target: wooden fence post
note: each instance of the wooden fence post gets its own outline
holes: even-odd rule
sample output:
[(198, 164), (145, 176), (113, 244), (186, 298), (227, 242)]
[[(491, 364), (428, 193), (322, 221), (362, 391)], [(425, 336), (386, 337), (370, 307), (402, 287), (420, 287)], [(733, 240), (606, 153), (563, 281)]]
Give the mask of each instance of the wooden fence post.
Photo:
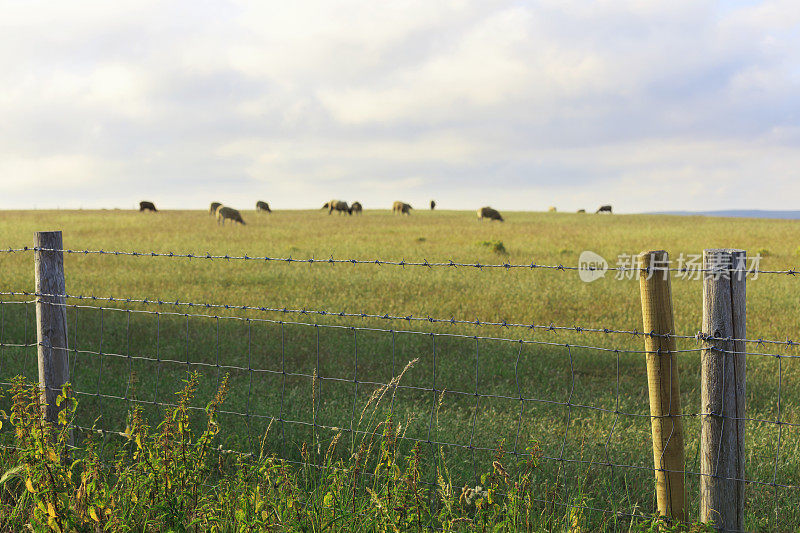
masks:
[(649, 334), (645, 340), (652, 436), (658, 510), (660, 514), (676, 520), (685, 521), (685, 457), (678, 366), (674, 336), (667, 336), (675, 334), (669, 271), (669, 257), (666, 251), (650, 251), (639, 254), (639, 273), (644, 333)]
[(705, 340), (701, 360), (701, 446), (700, 461), (701, 521), (714, 524), (717, 530), (744, 530), (744, 499), (745, 451), (744, 447), (745, 415), (745, 343), (740, 340), (746, 338), (746, 253), (742, 250), (720, 249), (706, 249), (703, 258), (704, 281), (703, 286), (703, 334), (715, 340)]
[(63, 252), (46, 250), (62, 250), (62, 235), (60, 231), (34, 233), (34, 250), (37, 332), (39, 385), (42, 390), (42, 400), (45, 419), (53, 424), (57, 424), (60, 407), (56, 406), (56, 399), (61, 392), (63, 385), (69, 381), (67, 330), (67, 316), (65, 304), (65, 279), (63, 263)]

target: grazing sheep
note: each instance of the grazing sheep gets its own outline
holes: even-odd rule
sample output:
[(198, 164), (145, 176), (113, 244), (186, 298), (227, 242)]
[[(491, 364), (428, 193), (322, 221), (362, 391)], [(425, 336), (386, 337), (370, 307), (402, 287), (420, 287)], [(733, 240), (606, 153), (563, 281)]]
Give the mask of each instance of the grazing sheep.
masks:
[(610, 214), (612, 214), (612, 209), (611, 205), (603, 205), (596, 211), (596, 215), (598, 213), (602, 213), (606, 212)]
[(550, 206), (548, 210), (550, 212), (557, 212), (557, 211), (556, 207), (552, 206)]
[(222, 204), (218, 202), (213, 202), (210, 204), (209, 215), (215, 215), (217, 210)]
[(362, 205), (360, 202), (356, 201), (351, 204), (350, 209), (352, 213), (361, 214), (363, 209)]
[(430, 203), (430, 209), (433, 210), (434, 210), (436, 206), (436, 202), (433, 200), (431, 200)]
[(393, 213), (397, 213), (401, 214), (410, 215), (410, 210), (413, 208), (410, 205), (399, 201), (394, 201), (392, 209)]
[(157, 210), (155, 206), (152, 202), (148, 201), (141, 201), (139, 205), (140, 207), (140, 212), (142, 212), (148, 210), (153, 212), (157, 212)]
[(229, 207), (221, 206), (216, 210), (216, 215), (218, 224), (224, 225), (225, 219), (229, 219), (233, 222), (238, 222), (245, 226), (245, 223), (242, 218), (238, 210)]
[(331, 200), (324, 205), (323, 209), (327, 208), (329, 211), (329, 215), (335, 210), (341, 213), (346, 213), (352, 216), (352, 210), (346, 202), (337, 200)]
[(504, 220), (498, 211), (490, 207), (481, 207), (477, 212), (479, 219), (487, 218), (491, 220), (498, 220), (503, 222)]
[(579, 213), (586, 213), (586, 210), (584, 209), (580, 209), (576, 212)]
[(268, 203), (263, 201), (257, 201), (256, 204), (256, 211), (264, 211), (268, 213), (272, 213)]

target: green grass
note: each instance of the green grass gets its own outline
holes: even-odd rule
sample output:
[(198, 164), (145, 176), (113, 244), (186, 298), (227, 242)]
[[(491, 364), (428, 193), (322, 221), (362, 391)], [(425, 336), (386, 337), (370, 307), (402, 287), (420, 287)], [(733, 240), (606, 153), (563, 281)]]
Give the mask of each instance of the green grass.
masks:
[[(377, 386), (364, 382), (387, 383), (410, 359), (420, 360), (404, 379), (406, 386), (446, 390), (437, 410), (438, 393), (401, 388), (392, 407), (409, 437), (474, 447), (444, 447), (451, 473), (461, 483), (473, 485), (499, 445), (510, 451), (533, 439), (541, 444), (541, 485), (564, 502), (579, 496), (587, 507), (648, 514), (654, 509), (646, 375), (642, 354), (643, 339), (630, 336), (401, 322), (135, 305), (128, 308), (236, 316), (250, 321), (68, 308), (74, 386), (80, 393), (79, 422), (109, 429), (123, 429), (129, 401), (109, 396), (167, 402), (186, 375), (187, 359), (201, 375), (196, 407), (204, 406), (215, 390), (221, 364), (245, 368), (231, 371), (231, 390), (223, 410), (250, 415), (220, 414), (223, 444), (234, 449), (253, 449), (271, 417), (347, 429)], [(66, 248), (202, 253), (326, 259), (336, 258), (576, 265), (581, 250), (593, 250), (614, 264), (617, 256), (652, 249), (667, 249), (673, 259), (709, 248), (733, 247), (769, 253), (760, 266), (771, 271), (796, 267), (800, 225), (795, 221), (726, 219), (691, 217), (505, 213), (506, 223), (478, 221), (472, 212), (416, 212), (408, 218), (370, 210), (360, 217), (329, 215), (322, 211), (278, 211), (270, 215), (243, 212), (247, 225), (220, 227), (204, 212), (0, 212), (0, 247), (31, 246), (33, 231), (61, 229)], [(581, 283), (575, 271), (338, 265), (86, 255), (65, 256), (68, 293), (323, 310), (623, 329), (642, 329), (638, 280), (616, 280), (613, 272), (592, 284)], [(800, 280), (787, 275), (764, 275), (748, 284), (748, 338), (799, 339)], [(784, 425), (780, 429), (774, 424), (754, 421), (747, 424), (747, 478), (767, 483), (800, 484), (800, 428)], [(751, 419), (777, 419), (778, 368), (781, 364), (781, 420), (800, 424), (797, 359), (748, 355), (747, 410)], [(793, 529), (800, 523), (800, 497), (796, 490), (749, 483), (747, 490), (747, 529)], [(672, 279), (677, 332), (692, 335), (700, 330), (702, 285), (700, 281)], [(0, 343), (36, 339), (32, 306), (0, 305)], [(33, 290), (33, 259), (30, 253), (0, 254), (0, 290)], [(682, 354), (680, 372), (684, 413), (699, 413), (699, 353)], [(271, 433), (270, 446), (288, 458), (297, 458), (301, 442), (311, 440), (311, 425), (286, 424)], [(0, 348), (0, 380), (16, 374), (36, 375), (35, 349)], [(685, 418), (687, 470), (698, 472), (699, 419)], [(553, 345), (355, 329), (347, 327), (528, 339)], [(750, 345), (752, 351), (797, 356), (797, 348)], [(697, 517), (697, 476), (687, 476), (692, 514)], [(264, 318), (339, 326), (343, 329), (257, 321)], [(311, 405), (313, 372), (319, 375), (317, 403)], [(563, 344), (607, 347), (620, 353), (567, 347)], [(588, 523), (604, 523), (602, 514), (586, 510)], [(507, 255), (499, 255), (486, 243), (500, 242)], [(145, 414), (156, 418), (159, 409), (144, 403)], [(425, 459), (432, 464), (437, 450), (430, 445)], [(697, 349), (695, 341), (684, 341), (678, 348)], [(642, 416), (615, 416), (617, 402), (620, 411)], [(518, 396), (540, 400), (519, 405)], [(607, 462), (640, 468), (606, 467)], [(608, 410), (579, 408), (576, 403)]]
[[(379, 389), (360, 415), (363, 431), (353, 451), (342, 458), (339, 447), (347, 448), (340, 431), (324, 448), (317, 436), (301, 449), (301, 464), (294, 464), (277, 457), (264, 446), (269, 427), (256, 453), (248, 455), (217, 453), (218, 413), (227, 391), (226, 378), (201, 417), (189, 409), (198, 384), (197, 375), (190, 375), (178, 395), (177, 406), (166, 409), (158, 427), (150, 427), (138, 407), (131, 410), (123, 437), (104, 447), (102, 456), (96, 434), (89, 433), (79, 448), (68, 447), (71, 423), (79, 404), (66, 385), (57, 401), (62, 407), (56, 426), (43, 421), (38, 386), (16, 377), (10, 387), (13, 448), (0, 448), (0, 531), (146, 531), (229, 532), (262, 531), (503, 531), (582, 531), (599, 526), (586, 520), (584, 498), (579, 494), (560, 507), (541, 497), (538, 477), (541, 455), (536, 442), (529, 443), (527, 458), (510, 457), (498, 449), (489, 468), (480, 475), (480, 485), (455, 485), (441, 449), (435, 469), (435, 483), (425, 482), (422, 447), (419, 443), (406, 453), (401, 452), (402, 425), (395, 425), (392, 416), (380, 419), (381, 404), (392, 401), (403, 373), (389, 385)], [(604, 516), (601, 529), (647, 532), (713, 531), (708, 525), (673, 523), (657, 515), (636, 517)], [(194, 432), (191, 427), (193, 422), (201, 422)]]

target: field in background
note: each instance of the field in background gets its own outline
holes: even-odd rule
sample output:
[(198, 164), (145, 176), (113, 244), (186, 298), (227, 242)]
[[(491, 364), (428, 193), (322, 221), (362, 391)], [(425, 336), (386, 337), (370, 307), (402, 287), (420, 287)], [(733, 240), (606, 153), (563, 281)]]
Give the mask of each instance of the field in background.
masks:
[[(553, 346), (449, 337), (423, 335), (191, 317), (146, 315), (73, 308), (68, 310), (74, 382), (80, 392), (84, 426), (102, 414), (98, 427), (122, 430), (130, 396), (146, 402), (170, 401), (188, 365), (127, 359), (103, 353), (205, 363), (197, 406), (208, 400), (220, 370), (213, 366), (218, 361), (235, 366), (227, 409), (238, 414), (227, 417), (226, 447), (250, 447), (272, 416), (347, 429), (358, 426), (359, 414), (375, 387), (362, 382), (385, 383), (411, 359), (420, 358), (403, 380), (407, 385), (451, 391), (443, 395), (409, 389), (399, 390), (394, 412), (412, 438), (465, 445), (446, 449), (453, 473), (472, 484), (473, 461), (489, 461), (496, 446), (524, 451), (529, 441), (539, 442), (546, 457), (575, 461), (544, 460), (541, 484), (556, 498), (623, 513), (653, 511), (652, 466), (645, 369), (642, 354), (643, 338), (626, 335), (529, 330), (246, 312), (132, 305), (126, 308), (199, 313), (384, 329), (462, 334), (553, 342)], [(480, 222), (472, 212), (416, 211), (409, 217), (393, 216), (387, 209), (350, 217), (318, 211), (277, 211), (270, 215), (243, 212), (247, 226), (218, 226), (211, 216), (199, 211), (167, 211), (156, 214), (121, 211), (48, 211), (0, 212), (0, 247), (31, 246), (33, 231), (62, 229), (66, 248), (204, 253), (276, 257), (531, 263), (576, 266), (581, 250), (593, 250), (615, 266), (617, 255), (664, 248), (674, 260), (681, 254), (700, 254), (704, 248), (735, 247), (762, 254), (761, 269), (790, 269), (799, 265), (800, 226), (797, 221), (639, 215), (635, 216), (547, 213), (504, 213), (506, 223)], [(594, 283), (582, 283), (574, 271), (338, 265), (90, 255), (66, 255), (67, 293), (75, 294), (447, 318), (635, 330), (642, 328), (637, 280), (616, 280), (614, 271)], [(748, 338), (800, 340), (800, 279), (785, 275), (764, 275), (748, 284)], [(748, 422), (748, 479), (792, 485), (800, 484), (800, 430), (784, 425), (778, 450), (778, 427), (768, 422)], [(772, 357), (748, 356), (748, 417), (774, 421), (778, 413), (778, 360)], [(800, 524), (798, 491), (751, 484), (748, 488), (749, 527), (774, 525), (776, 501), (780, 523)], [(702, 282), (672, 279), (677, 333), (691, 335), (700, 330)], [(33, 290), (33, 254), (0, 254), (0, 292)], [(35, 339), (32, 306), (2, 304), (0, 343)], [(797, 359), (781, 359), (781, 420), (800, 424)], [(681, 357), (682, 396), (685, 413), (699, 413), (699, 353), (689, 352)], [(0, 354), (0, 381), (18, 372), (36, 376), (35, 349), (4, 348)], [(295, 457), (297, 443), (311, 438), (311, 426), (287, 424), (271, 443), (276, 452)], [(699, 419), (686, 417), (687, 470), (698, 472)], [(797, 348), (759, 346), (751, 350), (797, 356)], [(567, 347), (563, 344), (608, 347), (620, 353)], [(315, 394), (309, 377), (316, 370), (323, 379)], [(507, 255), (499, 255), (484, 243), (502, 242)], [(688, 477), (689, 494), (696, 495), (697, 476)], [(520, 396), (543, 400), (526, 403), (520, 417)], [(678, 348), (697, 349), (696, 341), (683, 341)], [(270, 369), (258, 375), (245, 369)]]

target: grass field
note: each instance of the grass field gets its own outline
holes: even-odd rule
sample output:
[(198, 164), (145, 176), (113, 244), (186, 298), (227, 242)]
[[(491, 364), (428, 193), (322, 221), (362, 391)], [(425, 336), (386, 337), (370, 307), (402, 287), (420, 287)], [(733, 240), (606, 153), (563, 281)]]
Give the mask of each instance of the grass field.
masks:
[[(131, 312), (72, 307), (68, 309), (72, 379), (81, 396), (80, 424), (108, 429), (123, 430), (130, 398), (145, 402), (153, 415), (158, 402), (171, 401), (189, 367), (202, 374), (196, 406), (207, 403), (221, 373), (231, 372), (231, 393), (227, 401), (223, 445), (241, 450), (253, 445), (273, 416), (286, 421), (270, 443), (276, 453), (295, 459), (300, 442), (312, 440), (315, 426), (358, 429), (359, 416), (378, 383), (386, 383), (412, 359), (417, 359), (390, 407), (410, 438), (459, 445), (442, 447), (451, 474), (474, 485), (474, 473), (490, 462), (497, 448), (523, 452), (531, 441), (539, 444), (545, 457), (540, 475), (542, 498), (613, 512), (584, 511), (589, 524), (611, 528), (616, 513), (648, 514), (654, 510), (649, 414), (642, 337), (618, 334), (532, 331), (524, 329), (181, 307), (88, 302), (92, 306), (119, 307)], [(575, 266), (582, 250), (593, 250), (614, 265), (618, 255), (665, 248), (673, 258), (710, 248), (735, 247), (763, 255), (760, 266), (774, 271), (799, 265), (800, 222), (781, 220), (505, 212), (506, 223), (479, 222), (472, 212), (436, 211), (398, 217), (386, 210), (350, 217), (318, 211), (280, 211), (267, 215), (243, 212), (247, 226), (220, 226), (204, 212), (42, 211), (0, 212), (0, 248), (31, 246), (33, 231), (62, 229), (66, 248), (224, 254), (274, 257), (530, 263)], [(582, 283), (574, 270), (437, 268), (339, 264), (286, 264), (271, 262), (86, 255), (65, 256), (68, 294), (351, 312), (635, 330), (642, 327), (637, 279), (616, 280), (613, 272), (592, 283)], [(747, 528), (794, 531), (800, 524), (799, 490), (770, 485), (800, 485), (800, 427), (767, 422), (777, 420), (780, 364), (780, 421), (800, 424), (797, 359), (748, 355), (747, 396), (747, 426), (748, 480), (747, 493)], [(748, 338), (800, 340), (800, 278), (765, 274), (748, 283)], [(677, 333), (693, 335), (701, 328), (701, 281), (672, 279)], [(0, 343), (36, 342), (33, 305), (0, 304)], [(0, 253), (0, 292), (33, 290), (33, 257), (31, 252)], [(699, 351), (680, 355), (683, 412), (699, 413)], [(0, 347), (0, 381), (17, 374), (36, 376), (35, 348)], [(699, 419), (685, 419), (687, 470), (698, 473)], [(751, 352), (797, 356), (797, 348), (750, 345)], [(697, 475), (686, 476), (693, 516), (697, 516)], [(141, 310), (211, 315), (207, 317), (133, 312)], [(680, 349), (698, 349), (694, 340), (679, 342)], [(329, 440), (337, 431), (323, 429), (319, 437)], [(502, 242), (505, 255), (492, 250), (496, 241)], [(431, 444), (428, 459), (437, 456)]]

